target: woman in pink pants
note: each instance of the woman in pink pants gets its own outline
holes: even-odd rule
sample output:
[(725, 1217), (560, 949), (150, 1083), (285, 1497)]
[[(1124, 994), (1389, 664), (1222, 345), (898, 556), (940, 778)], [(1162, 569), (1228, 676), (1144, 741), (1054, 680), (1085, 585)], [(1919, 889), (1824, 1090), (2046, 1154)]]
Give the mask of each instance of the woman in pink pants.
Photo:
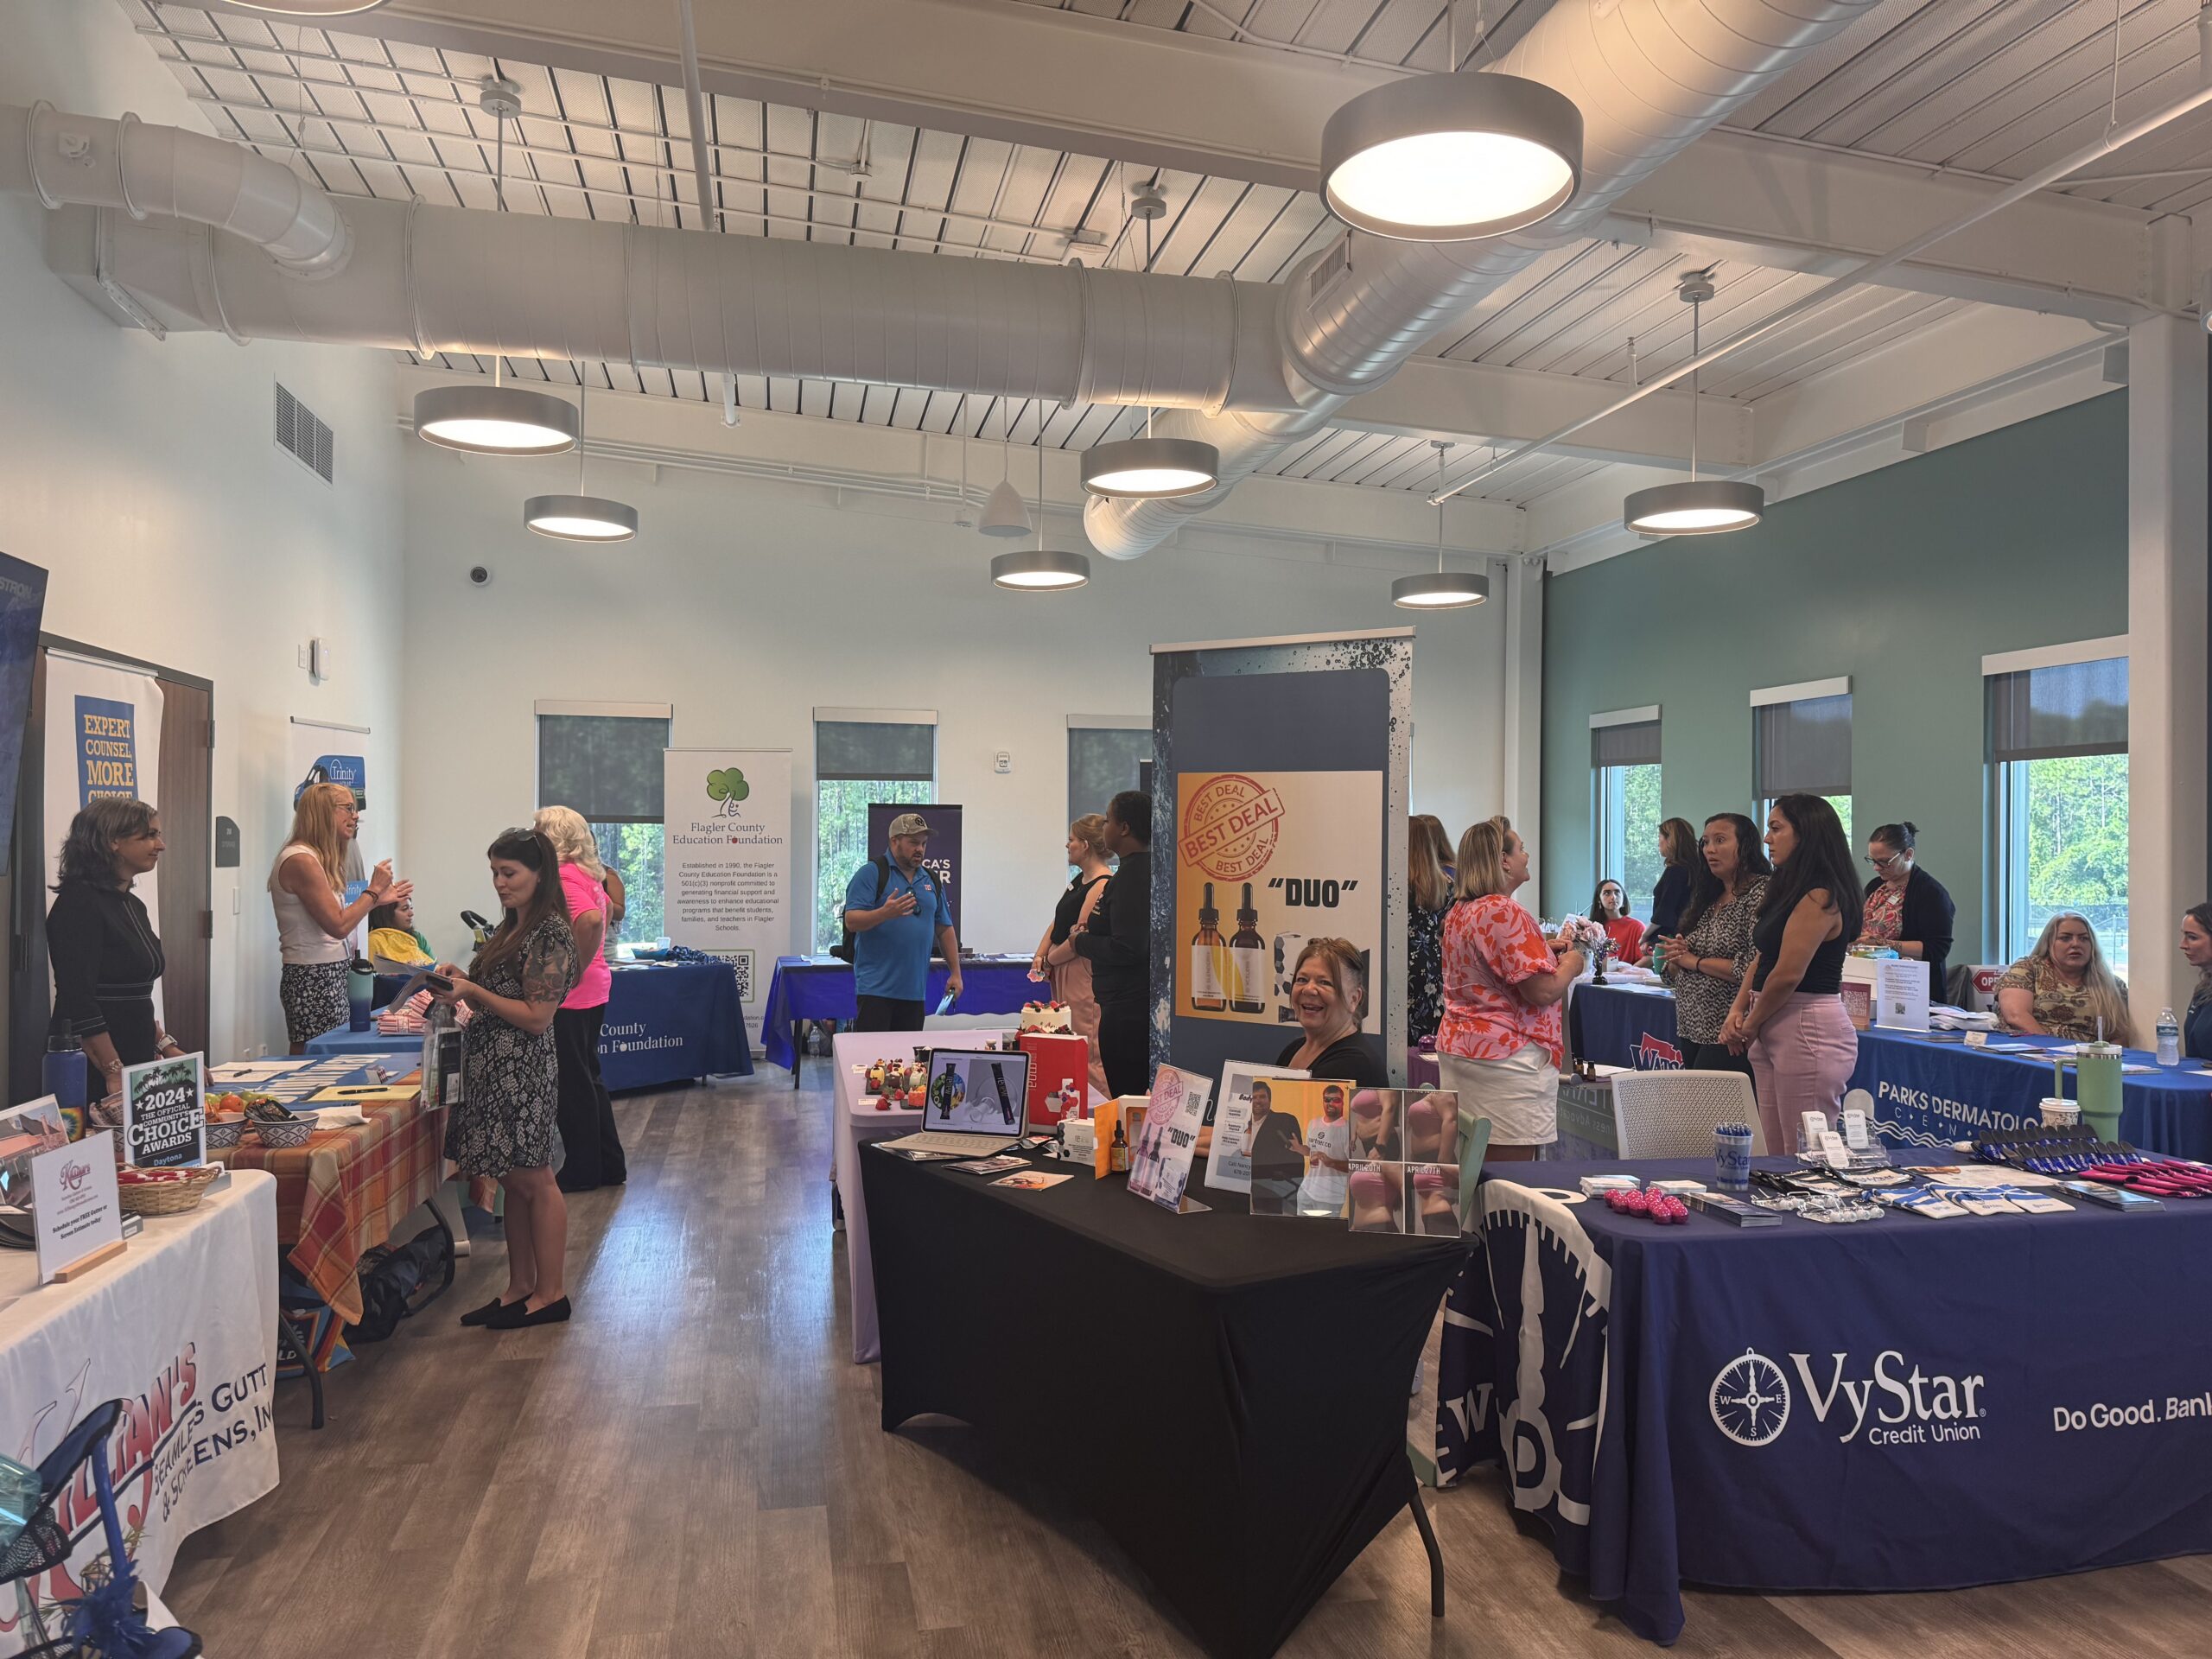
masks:
[(1771, 1155), (1796, 1150), (1793, 1125), (1804, 1110), (1821, 1110), (1833, 1122), (1857, 1057), (1857, 1039), (1840, 999), (1841, 970), (1847, 944), (1859, 934), (1862, 899), (1848, 844), (1834, 809), (1821, 797), (1793, 793), (1777, 799), (1769, 816), (1766, 838), (1774, 869), (1753, 928), (1751, 963), (1719, 1038), (1734, 1052), (1749, 1051), (1766, 1150)]

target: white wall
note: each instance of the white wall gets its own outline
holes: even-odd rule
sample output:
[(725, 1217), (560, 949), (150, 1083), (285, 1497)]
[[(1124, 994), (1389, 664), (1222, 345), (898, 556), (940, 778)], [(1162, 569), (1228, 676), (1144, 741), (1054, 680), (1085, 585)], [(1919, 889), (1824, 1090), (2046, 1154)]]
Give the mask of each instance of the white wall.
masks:
[[(984, 950), (1029, 950), (1044, 927), (1065, 876), (1068, 714), (1149, 715), (1153, 644), (1405, 625), (1387, 598), (1391, 569), (1328, 563), (1312, 543), (1239, 539), (1271, 557), (1164, 548), (1128, 564), (1094, 556), (1091, 585), (1059, 596), (1006, 594), (988, 583), (988, 557), (1005, 545), (951, 524), (951, 509), (756, 480), (592, 460), (591, 485), (639, 507), (644, 531), (633, 543), (601, 550), (543, 539), (523, 529), (519, 505), (528, 493), (575, 488), (574, 461), (463, 459), (415, 443), (408, 463), (406, 846), (425, 913), (437, 927), (489, 899), (481, 850), (499, 827), (525, 820), (536, 804), (532, 702), (551, 697), (669, 702), (677, 746), (789, 747), (794, 750), (794, 842), (812, 848), (812, 708), (821, 705), (937, 709), (939, 798), (965, 807), (965, 943)], [(1498, 808), (1503, 605), (1422, 620), (1415, 651), (1414, 804), (1456, 827)], [(808, 949), (812, 870), (793, 871), (794, 949)], [(615, 425), (623, 399), (594, 396), (591, 418)], [(1072, 520), (1055, 517), (1049, 544), (1075, 546)], [(464, 572), (479, 562), (494, 569), (493, 586), (473, 589)], [(694, 410), (703, 444), (717, 422), (703, 406)], [(1012, 752), (1011, 775), (992, 770), (999, 749)]]
[[(363, 833), (372, 854), (395, 850), (400, 797), (392, 739), (399, 725), (401, 437), (391, 424), (392, 366), (377, 354), (173, 335), (167, 342), (112, 326), (44, 269), (40, 207), (32, 198), (0, 196), (0, 550), (48, 569), (48, 631), (213, 681), (217, 731), (213, 809), (241, 824), (244, 866), (215, 873), (212, 1048), (225, 1058), (264, 1043), (283, 1052), (274, 923), (261, 885), (289, 809), (283, 768), (287, 719), (295, 715), (371, 726), (372, 802)], [(0, 98), (207, 129), (113, 0), (0, 0)], [(334, 429), (337, 485), (327, 486), (273, 444), (272, 382), (279, 378)], [(295, 664), (298, 644), (318, 633), (334, 645), (336, 672), (318, 686)]]

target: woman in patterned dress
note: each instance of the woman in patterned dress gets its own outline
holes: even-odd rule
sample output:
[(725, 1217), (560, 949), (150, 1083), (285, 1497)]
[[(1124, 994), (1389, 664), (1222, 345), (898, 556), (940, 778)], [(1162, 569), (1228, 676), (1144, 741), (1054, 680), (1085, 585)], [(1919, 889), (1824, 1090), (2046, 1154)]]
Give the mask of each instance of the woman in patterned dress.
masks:
[(1719, 1034), (1749, 964), (1754, 923), (1771, 870), (1755, 825), (1746, 815), (1722, 812), (1707, 819), (1700, 842), (1701, 868), (1695, 871), (1681, 934), (1663, 940), (1664, 978), (1675, 996), (1678, 1034), (1687, 1070), (1733, 1071), (1751, 1077), (1751, 1061), (1719, 1042)]
[(1445, 919), (1452, 904), (1454, 876), (1449, 844), (1440, 819), (1423, 813), (1408, 818), (1408, 1045), (1416, 1046), (1426, 1038), (1434, 1038), (1443, 1019), (1442, 944)]
[(1587, 961), (1567, 930), (1548, 943), (1533, 917), (1510, 895), (1529, 879), (1529, 852), (1519, 836), (1496, 818), (1472, 825), (1461, 839), (1456, 863), (1458, 902), (1446, 917), (1443, 948), (1445, 1015), (1436, 1044), (1443, 1087), (1457, 1091), (1461, 1118), (1487, 1118), (1493, 1126), (1486, 1157), (1498, 1161), (1530, 1160), (1557, 1137), (1556, 1097), (1562, 1051), (1560, 1003)]
[(453, 1111), (445, 1151), (467, 1177), (496, 1177), (504, 1189), (509, 1280), (505, 1294), (461, 1318), (463, 1324), (504, 1329), (562, 1322), (571, 1313), (563, 1279), (567, 1221), (565, 1202), (554, 1175), (557, 1088), (555, 1015), (578, 978), (579, 962), (556, 851), (544, 835), (530, 828), (504, 831), (488, 848), (491, 876), (505, 918), (464, 975), (448, 964), (439, 969), (454, 982), (440, 1000), (470, 1005), (475, 1013), (467, 1028), (462, 1101)]

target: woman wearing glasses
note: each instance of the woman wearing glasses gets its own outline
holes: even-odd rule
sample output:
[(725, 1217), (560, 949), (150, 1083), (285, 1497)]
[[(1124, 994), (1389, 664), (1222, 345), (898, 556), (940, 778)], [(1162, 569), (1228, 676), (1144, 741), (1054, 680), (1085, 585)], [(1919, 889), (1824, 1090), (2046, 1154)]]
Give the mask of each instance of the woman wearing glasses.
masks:
[(1947, 957), (1954, 942), (1955, 905), (1944, 887), (1916, 864), (1916, 825), (1907, 822), (1878, 826), (1868, 840), (1866, 856), (1874, 873), (1866, 886), (1860, 941), (1892, 946), (1901, 957), (1923, 960), (1929, 965), (1931, 1002), (1945, 1002)]

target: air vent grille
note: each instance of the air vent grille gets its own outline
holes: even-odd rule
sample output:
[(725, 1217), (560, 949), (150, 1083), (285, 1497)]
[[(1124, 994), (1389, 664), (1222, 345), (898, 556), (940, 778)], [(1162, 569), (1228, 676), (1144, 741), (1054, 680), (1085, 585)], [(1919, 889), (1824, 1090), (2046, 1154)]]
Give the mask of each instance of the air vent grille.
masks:
[(334, 465), (333, 429), (287, 389), (278, 383), (275, 388), (275, 440), (277, 445), (327, 483), (334, 480)]

